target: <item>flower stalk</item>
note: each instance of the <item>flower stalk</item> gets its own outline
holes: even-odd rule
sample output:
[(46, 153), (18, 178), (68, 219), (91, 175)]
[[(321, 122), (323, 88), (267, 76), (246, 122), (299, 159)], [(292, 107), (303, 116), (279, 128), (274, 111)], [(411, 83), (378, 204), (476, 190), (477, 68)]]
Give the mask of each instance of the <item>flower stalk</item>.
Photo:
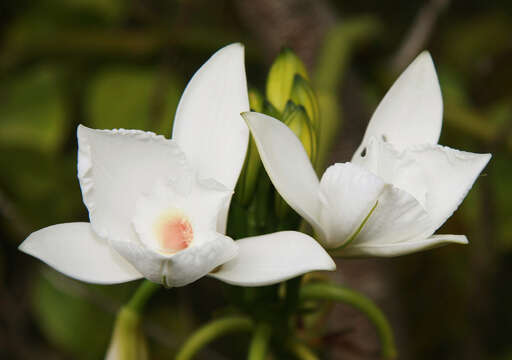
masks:
[(258, 324), (255, 328), (249, 349), (247, 360), (265, 360), (268, 350), (269, 346), (269, 342), (272, 334), (272, 327), (268, 324), (264, 322)]
[(140, 285), (130, 300), (126, 305), (126, 307), (140, 314), (143, 310), (147, 302), (151, 297), (160, 287), (160, 285), (147, 280), (144, 280)]
[(341, 302), (349, 305), (359, 310), (372, 322), (376, 329), (381, 343), (381, 354), (383, 359), (395, 359), (397, 355), (392, 329), (387, 319), (380, 309), (369, 299), (363, 295), (353, 290), (337, 285), (326, 283), (314, 283), (305, 285), (301, 288), (300, 295), (301, 301), (318, 300), (323, 300)]
[(248, 317), (234, 316), (232, 317), (227, 317), (215, 320), (208, 323), (195, 332), (190, 336), (188, 338), (179, 351), (176, 356), (175, 360), (190, 360), (203, 348), (210, 343), (222, 336), (236, 332), (250, 332), (253, 328), (253, 323)]

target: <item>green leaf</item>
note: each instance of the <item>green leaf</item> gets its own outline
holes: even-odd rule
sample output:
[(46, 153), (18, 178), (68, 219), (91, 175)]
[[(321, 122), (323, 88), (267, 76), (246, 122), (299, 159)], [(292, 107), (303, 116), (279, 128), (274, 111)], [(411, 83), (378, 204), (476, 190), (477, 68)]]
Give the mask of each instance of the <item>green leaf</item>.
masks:
[(132, 288), (131, 284), (105, 287), (88, 285), (65, 278), (52, 270), (46, 269), (35, 281), (32, 296), (32, 305), (35, 316), (42, 331), (49, 341), (67, 352), (71, 353), (75, 359), (97, 359), (103, 357), (111, 335), (114, 316), (108, 309), (119, 302), (119, 297), (125, 298)]
[(47, 66), (38, 66), (29, 69), (20, 75), (13, 76), (2, 82), (0, 86), (0, 147), (27, 148), (49, 153), (55, 152), (62, 142), (65, 128), (65, 114), (64, 105), (59, 93), (56, 70)]
[(93, 80), (87, 95), (87, 113), (90, 125), (95, 128), (104, 128), (108, 129), (117, 128), (140, 129), (170, 136), (174, 114), (180, 97), (182, 85), (172, 76), (162, 77), (159, 73), (143, 68), (133, 67), (117, 68), (105, 69), (97, 74)]

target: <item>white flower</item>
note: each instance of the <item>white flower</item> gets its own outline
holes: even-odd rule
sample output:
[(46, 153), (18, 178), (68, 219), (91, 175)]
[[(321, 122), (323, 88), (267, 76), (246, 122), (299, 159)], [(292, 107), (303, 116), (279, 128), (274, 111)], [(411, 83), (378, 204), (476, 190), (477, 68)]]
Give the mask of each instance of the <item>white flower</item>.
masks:
[(324, 246), (341, 256), (395, 256), (435, 247), (451, 242), (465, 244), (468, 239), (462, 235), (432, 235), (458, 207), (492, 155), (465, 152), (437, 145), (442, 125), (442, 99), (436, 72), (429, 53), (424, 52), (409, 66), (393, 85), (379, 105), (371, 119), (362, 142), (350, 163), (336, 164), (328, 168), (319, 181), (300, 142), (286, 126), (277, 120), (262, 114), (250, 113), (243, 114), (254, 136), (264, 165), (277, 190), (288, 203), (292, 207), (312, 225)]
[(215, 270), (214, 277), (233, 284), (255, 286), (278, 282), (312, 270), (332, 270), (336, 267), (328, 254), (309, 236), (296, 232), (284, 232), (243, 239), (236, 242), (224, 235), (230, 200), (245, 157), (249, 133), (240, 113), (249, 109), (245, 76), (243, 46), (234, 44), (217, 51), (189, 82), (178, 107), (171, 141), (153, 133), (134, 130), (96, 130), (78, 126), (78, 174), (84, 202), (89, 212), (90, 223), (70, 223), (51, 226), (32, 233), (20, 246), (20, 250), (37, 257), (58, 270), (77, 279), (94, 283), (119, 283), (144, 277), (167, 286), (183, 286)]

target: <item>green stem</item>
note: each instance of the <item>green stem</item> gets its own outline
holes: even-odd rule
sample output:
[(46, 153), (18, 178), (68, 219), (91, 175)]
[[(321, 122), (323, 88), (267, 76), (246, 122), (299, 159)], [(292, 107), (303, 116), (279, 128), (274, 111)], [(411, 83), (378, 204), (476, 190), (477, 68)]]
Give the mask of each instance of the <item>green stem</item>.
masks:
[(250, 360), (264, 360), (266, 356), (269, 342), (272, 331), (272, 328), (268, 324), (264, 323), (259, 323), (256, 327), (253, 333), (252, 341), (251, 342), (247, 359)]
[(296, 307), (297, 307), (299, 299), (299, 294), (302, 280), (302, 276), (298, 276), (300, 277), (293, 278), (285, 282), (286, 289), (285, 298), (285, 307), (287, 312), (291, 313), (295, 312)]
[(213, 321), (203, 326), (189, 337), (183, 345), (176, 356), (176, 360), (187, 360), (192, 359), (195, 354), (201, 349), (214, 340), (228, 333), (244, 331), (251, 331), (253, 327), (252, 321), (246, 317), (227, 317)]
[(297, 359), (302, 360), (319, 360), (319, 359), (307, 346), (300, 342), (296, 341), (290, 341), (287, 345), (287, 347), (288, 351), (294, 355)]
[(160, 288), (160, 285), (152, 282), (148, 280), (144, 280), (138, 288), (130, 300), (125, 306), (138, 313), (140, 313), (149, 299), (154, 293), (154, 292)]
[(393, 333), (390, 325), (383, 313), (372, 301), (363, 295), (347, 288), (327, 283), (314, 283), (305, 285), (302, 287), (300, 295), (302, 301), (313, 300), (327, 300), (341, 302), (348, 304), (356, 308), (366, 315), (366, 316), (375, 326), (380, 339), (382, 348), (381, 352), (384, 359), (394, 359), (397, 355)]

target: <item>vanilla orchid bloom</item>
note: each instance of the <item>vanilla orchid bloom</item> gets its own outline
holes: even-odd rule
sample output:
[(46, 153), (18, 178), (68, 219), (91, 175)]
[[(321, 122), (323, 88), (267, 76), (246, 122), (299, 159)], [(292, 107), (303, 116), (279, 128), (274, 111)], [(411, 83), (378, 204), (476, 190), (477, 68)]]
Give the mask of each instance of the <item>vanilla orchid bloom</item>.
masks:
[(218, 51), (198, 71), (187, 86), (178, 106), (171, 140), (150, 132), (134, 130), (96, 130), (78, 126), (78, 176), (84, 202), (89, 212), (90, 223), (82, 222), (53, 225), (33, 233), (19, 246), (21, 250), (40, 259), (64, 274), (86, 282), (108, 284), (126, 282), (144, 277), (169, 287), (186, 285), (215, 270), (212, 276), (232, 284), (254, 286), (276, 283), (312, 270), (333, 270), (335, 266), (331, 258), (313, 238), (298, 232), (282, 232), (242, 239), (236, 242), (224, 235), (228, 208), (245, 157), (249, 132), (239, 113), (249, 109), (245, 75), (243, 47), (239, 44), (232, 44)]
[(424, 52), (418, 56), (396, 81), (378, 106), (370, 121), (362, 142), (350, 162), (331, 165), (319, 180), (300, 142), (287, 126), (274, 118), (258, 113), (245, 113), (244, 116), (255, 139), (265, 168), (277, 190), (290, 206), (294, 209), (314, 227), (320, 242), (334, 254), (347, 257), (366, 256), (397, 256), (440, 246), (447, 243), (467, 244), (468, 240), (464, 235), (433, 235), (436, 230), (450, 217), (463, 200), (477, 178), (490, 159), (491, 154), (475, 154), (437, 145), (442, 125), (442, 101), (440, 87), (430, 53)]

